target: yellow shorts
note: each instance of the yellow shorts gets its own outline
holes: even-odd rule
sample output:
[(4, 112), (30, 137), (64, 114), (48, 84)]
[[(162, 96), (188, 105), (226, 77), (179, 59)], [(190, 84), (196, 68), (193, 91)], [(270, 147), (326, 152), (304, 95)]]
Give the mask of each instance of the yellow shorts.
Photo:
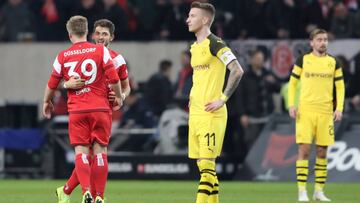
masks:
[(227, 115), (219, 117), (205, 116), (190, 116), (189, 121), (189, 133), (188, 140), (189, 150), (188, 154), (189, 158), (195, 159), (200, 158), (215, 158), (220, 156), (223, 143), (224, 137), (227, 121)]
[(334, 144), (334, 119), (332, 114), (327, 114), (305, 111), (298, 111), (296, 119), (296, 143), (301, 144), (311, 144), (315, 138), (316, 145), (324, 146), (328, 146)]

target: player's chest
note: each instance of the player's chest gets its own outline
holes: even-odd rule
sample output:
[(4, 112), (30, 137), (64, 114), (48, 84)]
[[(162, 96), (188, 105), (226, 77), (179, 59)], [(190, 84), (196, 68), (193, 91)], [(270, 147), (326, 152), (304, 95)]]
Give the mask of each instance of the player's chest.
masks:
[(213, 57), (208, 46), (199, 46), (191, 48), (190, 53), (191, 51), (191, 65), (195, 71), (196, 70), (200, 68), (201, 69), (202, 69), (201, 66), (209, 66), (213, 59)]
[(334, 61), (326, 60), (307, 60), (305, 59), (303, 63), (303, 70), (304, 74), (322, 75), (325, 77), (333, 77), (333, 76), (335, 69), (335, 63)]

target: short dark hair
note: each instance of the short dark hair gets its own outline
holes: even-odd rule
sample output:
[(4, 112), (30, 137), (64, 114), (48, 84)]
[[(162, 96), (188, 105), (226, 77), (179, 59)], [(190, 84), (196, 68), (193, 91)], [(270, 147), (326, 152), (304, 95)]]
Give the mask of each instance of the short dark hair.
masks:
[(203, 3), (196, 1), (195, 1), (191, 4), (191, 8), (197, 8), (205, 11), (209, 14), (210, 14), (211, 17), (210, 22), (210, 26), (213, 23), (215, 16), (216, 11), (214, 6), (212, 4), (208, 3)]
[(68, 32), (75, 35), (79, 37), (81, 37), (87, 34), (88, 30), (88, 22), (86, 17), (78, 15), (74, 16), (73, 16), (67, 21), (66, 26)]
[(97, 26), (98, 28), (98, 26), (108, 28), (111, 36), (114, 36), (115, 29), (115, 25), (110, 20), (106, 19), (102, 19), (95, 21), (93, 31), (94, 33)]
[(169, 60), (164, 60), (160, 61), (160, 63), (159, 70), (162, 72), (164, 72), (171, 68), (172, 64), (173, 63)]
[(323, 29), (317, 29), (319, 28), (315, 29), (310, 32), (309, 39), (312, 40), (314, 39), (316, 35), (321, 34), (327, 34), (327, 31)]

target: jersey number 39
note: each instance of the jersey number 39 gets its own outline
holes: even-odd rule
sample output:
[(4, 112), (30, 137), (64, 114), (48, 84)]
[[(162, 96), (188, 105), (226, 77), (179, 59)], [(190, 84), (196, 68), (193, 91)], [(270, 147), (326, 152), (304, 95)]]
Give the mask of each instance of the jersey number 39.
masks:
[[(91, 59), (85, 59), (81, 64), (81, 73), (85, 76), (90, 77), (90, 79), (86, 81), (85, 80), (85, 85), (87, 85), (92, 83), (95, 81), (97, 73), (97, 66), (95, 61)], [(69, 76), (71, 77), (74, 76), (80, 77), (80, 74), (76, 72), (75, 71), (76, 66), (77, 68), (78, 61), (73, 61), (75, 62), (70, 62), (64, 63), (64, 67), (67, 68), (69, 68), (68, 75)]]

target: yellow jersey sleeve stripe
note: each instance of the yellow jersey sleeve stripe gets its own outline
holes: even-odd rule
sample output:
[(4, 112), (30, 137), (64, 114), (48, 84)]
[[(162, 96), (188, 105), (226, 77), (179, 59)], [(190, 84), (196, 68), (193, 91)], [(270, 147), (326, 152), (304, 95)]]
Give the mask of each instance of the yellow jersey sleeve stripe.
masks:
[(344, 76), (339, 76), (341, 77), (335, 77), (334, 80), (335, 82), (341, 80), (345, 79), (342, 77)]
[(292, 71), (292, 73), (296, 74), (296, 75), (300, 76), (302, 71), (302, 67), (301, 69), (298, 65), (294, 65), (294, 67)]
[(343, 76), (342, 69), (340, 68), (336, 70), (335, 73), (335, 77), (338, 77)]

